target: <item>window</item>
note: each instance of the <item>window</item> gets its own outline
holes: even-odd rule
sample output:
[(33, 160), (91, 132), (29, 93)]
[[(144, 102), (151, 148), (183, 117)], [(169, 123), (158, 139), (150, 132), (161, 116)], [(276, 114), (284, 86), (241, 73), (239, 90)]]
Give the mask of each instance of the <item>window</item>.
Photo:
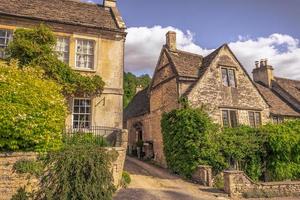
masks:
[(57, 39), (56, 52), (58, 53), (58, 57), (61, 61), (66, 63), (69, 64), (69, 38), (63, 37), (57, 37)]
[(222, 79), (223, 85), (229, 87), (227, 86), (236, 87), (236, 82), (235, 73), (234, 69), (222, 68), (221, 67), (222, 75)]
[(249, 118), (250, 126), (255, 127), (257, 127), (261, 125), (261, 116), (260, 112), (256, 112), (250, 111), (247, 113), (249, 114)]
[(91, 40), (76, 39), (76, 68), (87, 69), (93, 69), (94, 67), (94, 50), (95, 42)]
[(237, 112), (234, 110), (222, 110), (222, 114), (223, 126), (226, 127), (237, 127), (238, 124), (237, 119)]
[(5, 54), (5, 49), (7, 48), (8, 44), (12, 39), (13, 32), (10, 30), (0, 30), (0, 58), (4, 58), (6, 57)]
[(284, 118), (280, 116), (273, 116), (273, 123), (275, 124), (279, 124), (284, 122)]
[(74, 99), (73, 106), (73, 128), (89, 128), (91, 124), (91, 100), (89, 99)]

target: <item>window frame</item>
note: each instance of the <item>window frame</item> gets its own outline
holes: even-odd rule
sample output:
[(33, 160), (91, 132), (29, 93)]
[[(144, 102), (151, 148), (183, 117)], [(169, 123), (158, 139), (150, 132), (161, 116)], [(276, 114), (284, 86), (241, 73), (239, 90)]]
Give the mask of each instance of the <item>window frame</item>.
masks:
[[(230, 128), (234, 128), (238, 126), (239, 125), (238, 110), (234, 109), (221, 109), (221, 110), (222, 126), (225, 127)], [(224, 117), (223, 113), (226, 112), (227, 114), (228, 120), (227, 118), (228, 124), (228, 126), (225, 126), (224, 121)], [(234, 123), (233, 124), (232, 112), (236, 113), (235, 114), (235, 125), (233, 125)]]
[[(93, 103), (92, 98), (90, 98), (76, 97), (72, 99), (72, 129), (89, 129), (92, 125), (93, 107)], [(80, 108), (78, 113), (76, 113), (74, 112), (75, 102), (75, 100), (89, 100), (90, 102), (90, 104), (89, 109), (90, 107), (90, 112), (88, 113), (84, 112), (86, 113), (80, 113), (80, 112)], [(88, 122), (89, 124), (88, 128), (87, 126), (86, 128), (85, 123), (83, 127), (80, 126), (81, 121), (80, 123), (80, 119), (77, 120), (78, 125), (76, 128), (74, 125), (74, 115), (89, 115), (89, 121), (85, 121), (84, 119), (84, 123)]]
[(273, 124), (280, 124), (284, 122), (285, 121), (284, 118), (285, 117), (279, 116), (274, 115), (273, 117), (272, 115), (272, 120)]
[[(76, 70), (91, 71), (95, 71), (96, 69), (96, 44), (97, 44), (95, 40), (88, 38), (75, 38), (75, 62), (74, 67)], [(83, 55), (92, 56), (92, 68), (84, 67), (78, 67), (77, 64), (78, 59), (77, 61), (78, 47), (77, 49), (78, 45), (78, 41), (88, 41), (93, 43), (93, 55), (89, 55), (85, 54)]]
[[(68, 61), (67, 59), (68, 62), (65, 62), (65, 60), (61, 60), (59, 56), (59, 60), (60, 60), (65, 63), (69, 65), (70, 63), (70, 52), (71, 48), (70, 50), (71, 41), (70, 37), (66, 36), (62, 36), (58, 35), (56, 36), (57, 38), (56, 46), (55, 48), (55, 52), (60, 53), (67, 54), (68, 58), (67, 56)], [(60, 39), (66, 39), (68, 42), (68, 49), (67, 53), (66, 51), (60, 52), (62, 51), (57, 51), (58, 40)]]
[[(2, 45), (0, 45), (0, 59), (4, 59), (6, 58), (5, 49), (7, 49), (8, 46), (10, 41), (12, 41), (14, 32), (15, 31), (11, 29), (1, 28), (0, 27), (0, 31), (5, 31), (5, 36), (0, 36), (0, 39), (4, 39), (4, 44)], [(10, 32), (10, 36), (8, 37), (7, 37), (9, 32)]]
[[(236, 89), (237, 85), (236, 72), (236, 69), (229, 67), (223, 66), (219, 67), (221, 68), (221, 75), (222, 85), (225, 87), (235, 87)], [(223, 72), (225, 71), (226, 80), (226, 84), (224, 84), (224, 79), (223, 74), (224, 74)], [(232, 71), (233, 73), (233, 80), (232, 78), (231, 80), (230, 75), (229, 71)], [(232, 79), (234, 82), (232, 85)]]
[[(248, 116), (249, 124), (250, 126), (255, 128), (261, 126), (262, 124), (262, 119), (261, 112), (255, 111), (248, 111)], [(253, 115), (253, 123), (252, 125), (251, 118), (250, 120), (252, 113)], [(258, 113), (259, 117), (257, 117), (257, 115)], [(257, 118), (258, 118), (260, 119), (258, 120)]]

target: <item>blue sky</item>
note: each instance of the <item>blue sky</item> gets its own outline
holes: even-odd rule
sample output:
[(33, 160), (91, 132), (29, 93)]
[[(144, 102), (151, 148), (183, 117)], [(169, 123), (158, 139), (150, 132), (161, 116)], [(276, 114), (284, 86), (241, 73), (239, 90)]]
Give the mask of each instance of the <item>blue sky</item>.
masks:
[[(131, 71), (137, 74), (152, 73), (161, 48), (165, 41), (164, 35), (167, 30), (175, 30), (178, 34), (178, 48), (188, 51), (205, 55), (224, 43), (228, 43), (234, 52), (247, 69), (250, 74), (252, 70), (254, 61), (263, 58), (268, 58), (270, 63), (275, 66), (275, 74), (296, 79), (300, 79), (300, 49), (299, 45), (300, 33), (300, 0), (117, 0), (118, 7), (128, 27), (128, 34), (126, 46), (126, 71)], [(95, 2), (102, 4), (102, 0)]]

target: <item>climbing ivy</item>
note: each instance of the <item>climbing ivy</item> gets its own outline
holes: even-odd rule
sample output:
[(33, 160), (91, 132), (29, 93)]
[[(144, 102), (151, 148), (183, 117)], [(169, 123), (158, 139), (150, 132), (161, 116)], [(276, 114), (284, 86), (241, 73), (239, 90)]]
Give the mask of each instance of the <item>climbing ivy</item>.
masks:
[(43, 69), (45, 72), (45, 78), (52, 79), (63, 86), (63, 90), (65, 95), (83, 94), (90, 95), (99, 95), (103, 92), (104, 84), (100, 76), (96, 75), (90, 76), (84, 76), (77, 72), (73, 70), (65, 63), (59, 60), (55, 51), (54, 51), (56, 43), (56, 38), (54, 34), (48, 26), (42, 24), (34, 29), (17, 29), (14, 33), (12, 42), (10, 42), (7, 51), (9, 61), (10, 60), (14, 59), (19, 61), (21, 68), (25, 68), (30, 67)]

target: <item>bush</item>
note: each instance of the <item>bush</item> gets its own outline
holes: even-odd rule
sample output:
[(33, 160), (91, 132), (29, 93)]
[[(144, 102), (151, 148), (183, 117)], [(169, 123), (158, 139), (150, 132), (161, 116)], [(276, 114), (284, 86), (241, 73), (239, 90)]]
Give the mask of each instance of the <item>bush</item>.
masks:
[(66, 134), (64, 137), (64, 144), (67, 145), (75, 145), (73, 146), (80, 145), (90, 145), (100, 147), (106, 147), (110, 146), (109, 142), (102, 136), (96, 136), (92, 133), (84, 133), (78, 132), (71, 135)]
[(36, 199), (39, 200), (50, 200), (54, 199), (59, 200), (85, 200), (96, 199), (111, 200), (113, 194), (116, 189), (113, 184), (113, 178), (111, 170), (111, 161), (116, 158), (118, 152), (107, 152), (107, 150), (93, 146), (78, 145), (76, 146), (67, 146), (58, 152), (50, 152), (45, 159), (45, 164), (47, 167), (47, 171), (43, 174), (40, 189), (37, 194)]
[(288, 121), (282, 124), (277, 125), (269, 124), (265, 126), (260, 129), (261, 134), (265, 137), (264, 151), (266, 152), (263, 160), (265, 160), (267, 169), (266, 173), (267, 179), (277, 181), (285, 180), (290, 179), (295, 180), (300, 179), (300, 123), (299, 119), (294, 121)]
[(14, 164), (13, 168), (17, 173), (21, 174), (28, 173), (28, 174), (37, 176), (37, 177), (41, 175), (44, 169), (44, 167), (42, 163), (34, 160), (27, 160), (23, 159), (18, 161)]
[(131, 183), (131, 179), (130, 175), (127, 171), (123, 171), (122, 175), (121, 184), (120, 184), (123, 188), (127, 188), (130, 183)]
[(16, 151), (20, 150), (27, 151), (43, 151), (60, 148), (61, 144), (62, 135), (61, 135), (64, 125), (65, 118), (67, 110), (64, 97), (61, 94), (61, 87), (52, 81), (43, 79), (43, 72), (36, 69), (29, 68), (23, 69), (19, 69), (17, 63), (6, 64), (0, 61), (0, 147), (0, 151)]
[(31, 194), (26, 191), (24, 187), (20, 188), (19, 188), (16, 193), (16, 194), (13, 195), (11, 199), (12, 200), (29, 200), (31, 196)]
[(215, 148), (216, 147), (210, 140), (215, 140), (212, 136), (217, 134), (218, 130), (217, 126), (213, 124), (211, 120), (205, 112), (200, 109), (182, 108), (163, 114), (161, 123), (165, 155), (168, 166), (172, 171), (186, 177), (190, 177), (199, 164), (210, 164), (214, 163), (221, 166), (224, 165), (224, 162)]

